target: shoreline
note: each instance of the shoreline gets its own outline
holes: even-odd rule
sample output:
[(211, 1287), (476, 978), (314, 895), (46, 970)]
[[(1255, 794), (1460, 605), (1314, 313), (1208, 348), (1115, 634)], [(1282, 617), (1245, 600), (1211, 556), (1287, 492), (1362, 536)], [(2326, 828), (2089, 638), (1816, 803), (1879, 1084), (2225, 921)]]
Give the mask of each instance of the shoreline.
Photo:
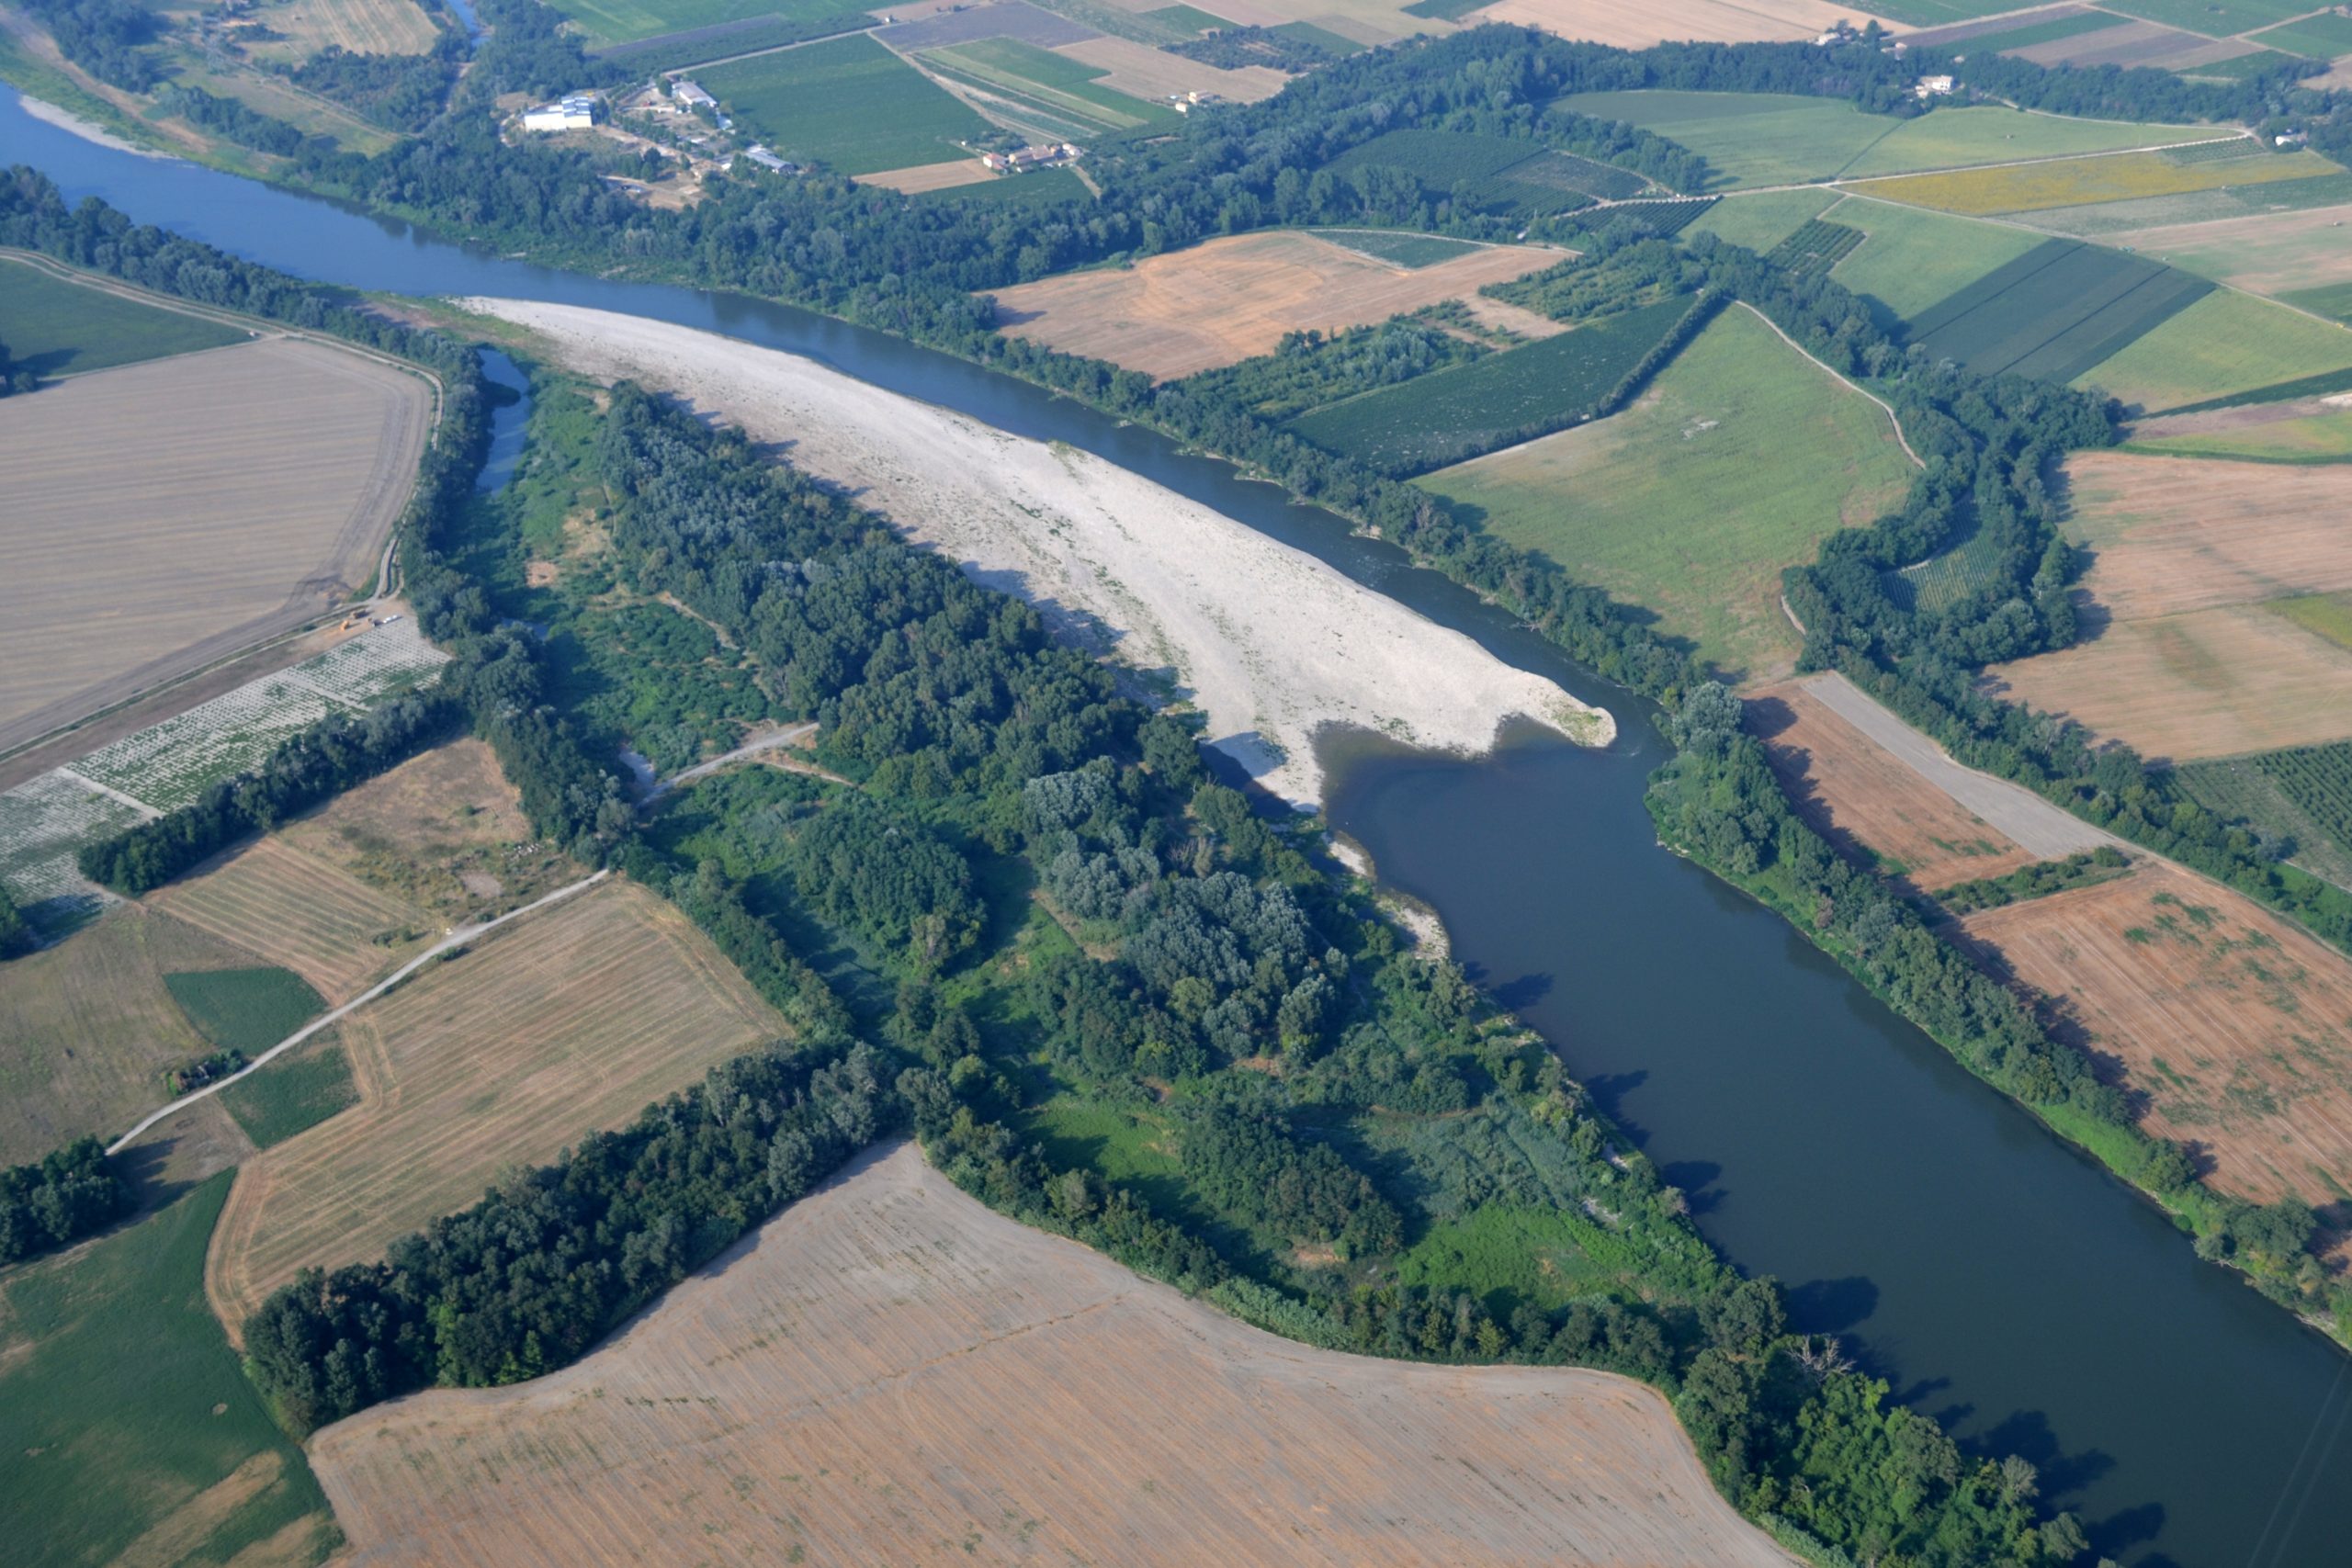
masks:
[(110, 150), (160, 161), (169, 161), (170, 155), (140, 146), (75, 115), (71, 111), (36, 96), (19, 87), (17, 95), (20, 105), (28, 116), (85, 141)]
[(1513, 716), (1538, 721), (1582, 745), (1607, 746), (1615, 737), (1615, 719), (1544, 678), (1506, 665), (1471, 640), (1352, 581), (1320, 560), (1126, 469), (1066, 445), (1021, 439), (962, 414), (882, 389), (800, 356), (701, 331), (616, 313), (528, 301), (469, 299), (456, 303), (537, 333), (563, 364), (588, 376), (637, 378), (787, 449), (792, 463), (886, 516), (908, 538), (947, 554), (974, 580), (1018, 595), (1042, 612), (1056, 632), (1115, 662), (1208, 717), (1207, 741), (1295, 808), (1317, 809), (1325, 784), (1313, 737), (1329, 723), (1363, 728), (1417, 747), (1463, 755), (1485, 755)]

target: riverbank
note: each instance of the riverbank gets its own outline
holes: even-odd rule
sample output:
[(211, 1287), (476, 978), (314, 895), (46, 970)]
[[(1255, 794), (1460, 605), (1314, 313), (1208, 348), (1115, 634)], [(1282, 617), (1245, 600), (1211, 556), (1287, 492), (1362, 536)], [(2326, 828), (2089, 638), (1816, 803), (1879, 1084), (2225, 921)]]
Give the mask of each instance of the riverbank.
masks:
[(1471, 639), (1360, 585), (1320, 560), (1148, 479), (1074, 447), (1018, 438), (962, 414), (877, 388), (802, 357), (641, 317), (513, 299), (469, 299), (464, 308), (527, 328), (567, 367), (593, 378), (638, 379), (779, 446), (793, 464), (885, 515), (911, 538), (953, 556), (975, 580), (1016, 593), (1041, 610), (1056, 631), (1127, 666), (1147, 682), (1200, 710), (1209, 721), (1204, 738), (1274, 795), (1305, 810), (1320, 806), (1324, 782), (1312, 740), (1325, 725), (1358, 726), (1422, 749), (1482, 755), (1510, 717), (1531, 717), (1589, 747), (1614, 739), (1614, 719), (1546, 679), (1507, 666)]

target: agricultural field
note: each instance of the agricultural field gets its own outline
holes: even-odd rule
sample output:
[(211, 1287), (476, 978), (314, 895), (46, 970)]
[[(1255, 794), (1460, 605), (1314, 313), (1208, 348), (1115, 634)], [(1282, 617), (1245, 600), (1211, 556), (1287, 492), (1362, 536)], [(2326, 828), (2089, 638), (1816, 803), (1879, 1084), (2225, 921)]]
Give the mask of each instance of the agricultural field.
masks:
[(325, 1010), (325, 1001), (300, 976), (282, 967), (263, 966), (168, 973), (164, 977), (166, 988), (198, 1032), (215, 1046), (253, 1055), (273, 1047)]
[(1812, 39), (1841, 20), (1855, 20), (1857, 10), (1819, 0), (1645, 0), (1638, 6), (1617, 0), (1499, 0), (1457, 18), (1464, 27), (1490, 21), (1536, 28), (1566, 37), (1639, 51), (1666, 40), (1695, 39), (1725, 42)]
[(0, 701), (0, 746), (15, 745), (322, 613), (372, 578), (382, 540), (407, 500), (432, 418), (432, 389), (420, 378), (349, 351), (288, 339), (276, 339), (81, 376), (16, 400), (0, 433), (0, 485), (11, 501), (0, 522), (0, 662), (14, 672)]
[(2255, 35), (2251, 40), (2277, 50), (2323, 60), (2331, 60), (2352, 54), (2352, 17), (2332, 12), (2322, 12)]
[(1475, 254), (1483, 247), (1475, 243), (1435, 235), (1386, 230), (1327, 228), (1307, 231), (1314, 236), (1374, 259), (1407, 268), (1416, 268)]
[(2153, 67), (2180, 71), (2211, 69), (2223, 62), (2265, 52), (2250, 43), (2221, 40), (2146, 21), (2127, 20), (2124, 25), (2107, 30), (2044, 41), (2014, 50), (2016, 56), (2046, 65)]
[(2223, 134), (2209, 127), (2175, 127), (2073, 119), (1993, 107), (1940, 108), (1912, 119), (1869, 114), (1844, 101), (1794, 95), (1645, 90), (1579, 94), (1561, 100), (1561, 106), (1599, 118), (1628, 121), (1683, 144), (1706, 158), (1717, 175), (1710, 189), (1724, 189), (2099, 152)]
[(1838, 262), (1865, 241), (1864, 231), (1824, 220), (1809, 221), (1773, 249), (1767, 259), (1800, 276), (1815, 276), (1826, 274)]
[(1354, 457), (1396, 478), (1428, 472), (1572, 423), (1603, 402), (1681, 322), (1698, 302), (1674, 296), (1537, 342), (1327, 405), (1289, 421), (1287, 427), (1317, 446)]
[(348, 1056), (334, 1032), (328, 1029), (259, 1071), (228, 1084), (217, 1098), (258, 1150), (275, 1146), (359, 1102)]
[(302, 62), (333, 46), (358, 54), (414, 55), (430, 51), (439, 33), (420, 0), (279, 0), (243, 13), (283, 37), (283, 42), (248, 46), (254, 58)]
[(858, 176), (856, 184), (892, 189), (910, 196), (953, 190), (995, 182), (1004, 177), (990, 170), (976, 157), (956, 162), (920, 164), (902, 169), (877, 171)]
[(1593, 199), (1622, 199), (1654, 189), (1645, 178), (1628, 171), (1516, 139), (1453, 131), (1408, 129), (1390, 131), (1351, 148), (1326, 166), (1342, 175), (1363, 169), (1382, 168), (1401, 173), (1418, 183), (1424, 200), (1434, 203), (1458, 198), (1476, 211), (1528, 220), (1588, 205)]
[(1100, 86), (1150, 102), (1194, 91), (1216, 94), (1234, 102), (1256, 102), (1280, 92), (1290, 78), (1271, 67), (1255, 66), (1234, 70), (1223, 69), (1120, 38), (1102, 37), (1058, 46), (1054, 52), (1105, 72), (1097, 81)]
[[(1781, 569), (1811, 558), (1821, 537), (1841, 526), (1861, 525), (1901, 502), (1914, 474), (1883, 410), (1792, 349), (1749, 310), (1726, 309), (1666, 367), (1630, 410), (1424, 477), (1419, 483), (1453, 502), (1502, 540), (1551, 556), (1573, 579), (1597, 583), (1660, 615), (1664, 630), (1690, 638), (1719, 668), (1751, 679), (1787, 671), (1799, 640), (1779, 608)], [(1552, 343), (1573, 343), (1586, 329)]]
[(2113, 452), (2080, 452), (2066, 461), (2067, 538), (2091, 557), (2079, 588), (2106, 619), (2136, 620), (2235, 604), (2352, 590), (2352, 537), (2341, 522), (2352, 503), (2352, 469), (2324, 468), (2250, 470), (2230, 463), (2160, 460)]
[(2047, 163), (1872, 179), (1857, 186), (1860, 194), (1963, 215), (2017, 214), (2193, 193), (2210, 189), (2294, 182), (2341, 173), (2337, 166), (2315, 154), (2299, 152), (2245, 160), (2181, 161), (2156, 151), (2056, 160)]
[(312, 1461), (362, 1561), (433, 1560), (454, 1547), (517, 1568), (662, 1554), (686, 1535), (714, 1562), (916, 1561), (960, 1548), (977, 1560), (1430, 1564), (1480, 1561), (1781, 1565), (1786, 1559), (1714, 1493), (1661, 1397), (1632, 1381), (1582, 1370), (1432, 1367), (1323, 1352), (1275, 1338), (1072, 1244), (989, 1213), (901, 1145), (872, 1157), (771, 1221), (578, 1365), (514, 1390), (434, 1391), (362, 1414), (313, 1438)]
[(434, 925), (475, 922), (522, 906), (585, 874), (556, 848), (537, 842), (514, 787), (505, 780), (486, 743), (468, 736), (432, 749), (278, 828), (277, 835), (288, 848), (354, 876), (385, 897), (427, 915)]
[[(1868, 238), (1832, 269), (1831, 278), (1883, 308), (1889, 321), (1906, 320), (1955, 295), (2042, 243), (2041, 237), (2022, 230), (1871, 200), (1850, 198), (1838, 203), (1829, 218), (1838, 224), (1861, 230)], [(1751, 198), (1719, 205), (1736, 207)]]
[(1876, 0), (1865, 10), (1871, 16), (1920, 28), (1939, 28), (1948, 24), (1963, 23), (2019, 9), (2006, 0)]
[(1763, 254), (1771, 250), (1806, 222), (1822, 216), (1841, 199), (1835, 191), (1811, 189), (1763, 192), (1716, 202), (1689, 226), (1690, 231), (1711, 233), (1725, 242)]
[(2155, 412), (2216, 398), (2268, 388), (2352, 368), (2352, 330), (2319, 322), (2278, 305), (2226, 290), (2216, 289), (2118, 353), (2077, 375), (2074, 384), (2099, 388), (2132, 406)]
[(2042, 243), (1909, 319), (1909, 340), (1934, 357), (1954, 359), (1983, 375), (2010, 371), (2062, 383), (2099, 365), (2213, 290), (2211, 283), (2149, 259), (2055, 238)]
[(1034, 339), (1066, 352), (1101, 358), (1168, 380), (1272, 351), (1286, 333), (1368, 324), (1537, 271), (1560, 260), (1560, 253), (1522, 246), (1488, 246), (1453, 260), (1414, 267), (1394, 265), (1300, 231), (1272, 231), (1213, 240), (1187, 250), (1146, 258), (1128, 267), (1075, 273), (996, 291), (998, 322), (1009, 335)]
[(828, 17), (856, 8), (846, 0), (553, 0), (552, 7), (577, 23), (593, 46), (609, 46), (737, 21), (778, 16), (796, 20)]
[(85, 1134), (111, 1137), (167, 1100), (164, 1072), (213, 1050), (174, 999), (165, 976), (251, 967), (257, 955), (167, 916), (131, 905), (119, 908), (64, 942), (0, 965), (0, 1165), (32, 1160)]
[(395, 1236), (472, 1203), (503, 1167), (547, 1162), (589, 1130), (625, 1123), (649, 1103), (699, 1078), (710, 1066), (783, 1033), (783, 1023), (680, 913), (634, 884), (609, 883), (505, 928), (338, 1022), (361, 1104), (263, 1152), (246, 1164), (214, 1240), (207, 1287), (224, 1322), (236, 1325), (268, 1292), (307, 1266), (334, 1267), (378, 1257)]
[[(2168, 430), (2167, 425), (2207, 420), (2211, 415), (2178, 416), (2177, 421), (2156, 420), (2139, 426), (2123, 451), (2155, 455), (2299, 465), (2352, 463), (2352, 407), (2339, 406), (2290, 417), (2236, 424), (2217, 424), (2202, 428)], [(2301, 410), (2304, 404), (2254, 405), (2266, 414), (2284, 408)], [(2222, 413), (2252, 412), (2232, 409)]]
[(2221, 1190), (2262, 1202), (2293, 1192), (2317, 1204), (2333, 1204), (2343, 1195), (2335, 1176), (2352, 1164), (2352, 962), (2242, 896), (2163, 863), (2146, 862), (2126, 877), (1967, 917), (1962, 925), (1966, 939), (2026, 984), (2063, 1000), (2060, 1015), (2111, 1080), (2144, 1102), (2146, 1132), (2189, 1145), (2211, 1162), (2211, 1183)]
[[(2258, 604), (2234, 604), (2151, 619), (2115, 622), (2085, 644), (1985, 671), (1991, 689), (2041, 712), (2071, 716), (2102, 738), (2123, 739), (2150, 759), (2177, 761), (2233, 756), (2352, 738), (2352, 655)], [(2241, 466), (2235, 470), (2250, 477), (2300, 469)]]
[(857, 175), (970, 157), (958, 143), (992, 135), (990, 124), (872, 38), (854, 35), (751, 58), (699, 73), (696, 80), (780, 154), (797, 161), (823, 163), (842, 175)]
[(1923, 891), (2007, 873), (2037, 858), (1878, 745), (1796, 682), (1759, 690), (1747, 703), (1747, 726), (1765, 745), (1772, 766), (1792, 805), (1847, 856)]
[(221, 1207), (229, 1178), (221, 1175), (134, 1224), (60, 1256), (32, 1262), (0, 1277), (0, 1440), (10, 1459), (0, 1470), (0, 1515), (9, 1521), (8, 1560), (21, 1568), (78, 1568), (94, 1563), (237, 1562), (241, 1568), (308, 1568), (341, 1541), (304, 1454), (274, 1425), (204, 1303), (202, 1273), (207, 1240)]
[(249, 341), (250, 333), (209, 319), (177, 311), (96, 286), (68, 281), (38, 265), (11, 258), (0, 258), (0, 344), (6, 344), (11, 362), (45, 380)]
[(53, 769), (0, 795), (0, 878), (22, 910), (53, 934), (95, 914), (113, 898), (80, 875), (74, 858), (83, 843), (126, 829), (148, 815), (137, 806), (104, 793), (71, 774)]
[(2352, 283), (2352, 238), (2344, 227), (2352, 215), (2352, 206), (2335, 206), (2130, 231), (2112, 242), (2184, 269), (2248, 291), (2274, 297), (2330, 285)]
[(2237, 36), (2320, 9), (2306, 0), (2101, 0), (2108, 8), (2165, 25), (2217, 38)]
[[(2292, 862), (2339, 886), (2352, 886), (2352, 743), (2336, 743), (2190, 764), (2177, 771), (2177, 777), (2198, 802), (2229, 820), (2246, 820), (2257, 830), (2293, 840)], [(2352, 606), (2342, 606), (2346, 621), (2352, 624)]]
[(1039, 110), (1082, 131), (1100, 134), (1177, 120), (1174, 110), (1162, 103), (1148, 102), (1101, 85), (1109, 71), (1019, 39), (992, 37), (927, 51), (918, 58), (930, 72), (979, 91), (985, 99), (1010, 102), (1015, 109)]
[(349, 1001), (395, 965), (438, 928), (421, 909), (378, 891), (335, 866), (290, 847), (273, 835), (254, 841), (198, 874), (175, 881), (146, 897), (145, 904), (291, 971), (335, 1004)]
[(2352, 173), (2336, 171), (2287, 180), (2208, 189), (2183, 194), (2040, 209), (2030, 215), (2034, 228), (2085, 238), (2127, 234), (2150, 228), (2177, 226), (2250, 216), (2275, 215), (2352, 203)]
[(1970, 53), (2021, 51), (2033, 46), (2073, 39), (2093, 32), (2132, 26), (2128, 18), (2105, 12), (2062, 6), (2047, 9), (1939, 27), (1913, 35), (1915, 44), (1942, 48), (1965, 42)]

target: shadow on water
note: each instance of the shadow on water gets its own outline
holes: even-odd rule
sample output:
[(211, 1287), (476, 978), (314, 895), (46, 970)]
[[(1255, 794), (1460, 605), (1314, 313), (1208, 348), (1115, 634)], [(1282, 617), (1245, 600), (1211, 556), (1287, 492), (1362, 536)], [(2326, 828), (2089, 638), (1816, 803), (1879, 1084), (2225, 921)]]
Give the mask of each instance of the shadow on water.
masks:
[(1621, 738), (1604, 752), (1582, 751), (1524, 726), (1476, 762), (1411, 753), (1362, 734), (1329, 737), (1330, 818), (1373, 854), (1384, 880), (1437, 909), (1461, 959), (1505, 994), (1648, 1156), (1702, 1196), (1695, 1219), (1740, 1267), (1791, 1281), (1800, 1322), (1845, 1334), (1862, 1364), (1978, 1451), (2021, 1446), (2044, 1467), (2044, 1498), (2082, 1516), (2098, 1551), (2141, 1568), (2344, 1568), (2352, 1554), (2352, 1460), (2346, 1357), (2221, 1270), (2199, 1263), (2164, 1216), (1953, 1063), (1769, 911), (1658, 848), (1639, 799), (1662, 754), (1648, 706), (1567, 662), (1552, 645), (1446, 580), (1220, 464), (1061, 398), (907, 344), (783, 307), (685, 288), (579, 276), (454, 246), (403, 225), (175, 162), (107, 151), (31, 118), (0, 89), (0, 145), (83, 195), (296, 274), (348, 288), (423, 295), (503, 295), (631, 312), (805, 355), (878, 386), (961, 411), (1021, 436), (1068, 441), (1296, 546), (1617, 715)]

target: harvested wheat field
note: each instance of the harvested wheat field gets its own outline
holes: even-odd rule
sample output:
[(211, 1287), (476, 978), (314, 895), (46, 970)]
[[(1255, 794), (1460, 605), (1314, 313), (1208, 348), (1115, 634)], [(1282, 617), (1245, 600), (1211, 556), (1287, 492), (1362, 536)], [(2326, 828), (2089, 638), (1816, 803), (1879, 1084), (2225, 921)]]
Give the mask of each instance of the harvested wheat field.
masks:
[(167, 1098), (160, 1077), (165, 1069), (208, 1054), (211, 1048), (190, 1024), (163, 983), (166, 973), (255, 967), (257, 956), (164, 915), (132, 905), (111, 909), (100, 921), (56, 945), (0, 964), (0, 1166), (34, 1160), (84, 1134), (113, 1138)]
[(297, 44), (305, 57), (333, 45), (358, 54), (421, 54), (431, 49), (437, 33), (426, 11), (411, 0), (296, 0), (260, 13), (271, 28)]
[(675, 1560), (681, 1540), (701, 1563), (980, 1562), (1272, 1564), (1784, 1564), (1789, 1561), (1714, 1493), (1664, 1399), (1638, 1382), (1587, 1370), (1424, 1367), (1312, 1349), (1256, 1330), (1063, 1239), (1027, 1229), (980, 1206), (902, 1145), (874, 1154), (762, 1228), (574, 1368), (514, 1389), (426, 1392), (324, 1429), (310, 1458), (354, 1548), (354, 1567), (468, 1561), (514, 1568)]
[(368, 886), (327, 862), (304, 853), (274, 837), (264, 837), (197, 874), (147, 897), (146, 904), (297, 973), (331, 1002), (341, 1003), (359, 995), (433, 931), (423, 910)]
[(1224, 69), (1125, 39), (1105, 36), (1057, 47), (1053, 51), (1105, 71), (1107, 74), (1094, 79), (1094, 85), (1151, 102), (1193, 91), (1214, 93), (1235, 102), (1256, 102), (1279, 93), (1290, 79), (1283, 72), (1265, 66)]
[(1971, 916), (1962, 926), (1971, 941), (1996, 951), (2018, 980), (2063, 1000), (2062, 1013), (2081, 1031), (2103, 1074), (2146, 1101), (2148, 1132), (2194, 1145), (2213, 1161), (2212, 1179), (2223, 1190), (2262, 1201), (2293, 1191), (2322, 1206), (2341, 1200), (2340, 1173), (2352, 1171), (2352, 962), (2245, 897), (2161, 863), (2146, 862), (2124, 878)]
[(373, 575), (377, 552), (408, 497), (432, 418), (432, 390), (424, 380), (355, 353), (290, 339), (271, 339), (77, 377), (9, 403), (0, 424), (0, 665), (12, 672), (0, 697), (0, 749), (14, 745), (300, 623), (339, 602)]
[(2106, 615), (2133, 620), (2285, 596), (2352, 589), (2352, 531), (2344, 522), (2352, 512), (2352, 467), (2263, 465), (2089, 452), (2075, 454), (2065, 465), (2071, 500), (2067, 536), (2094, 556), (2080, 586)]
[(1002, 177), (976, 159), (931, 164), (856, 175), (855, 184), (889, 188), (903, 194), (916, 194), (985, 183)]
[[(1645, 50), (1662, 41), (1697, 40), (1732, 43), (1800, 39), (1809, 40), (1842, 21), (1858, 21), (1856, 10), (1818, 0), (1502, 0), (1462, 19), (1464, 26), (1493, 21), (1536, 28), (1573, 39), (1588, 40), (1632, 50)], [(1911, 30), (1867, 17), (1894, 33)]]
[(430, 914), (434, 925), (469, 923), (515, 908), (584, 874), (560, 850), (537, 840), (518, 797), (486, 743), (469, 736), (432, 749), (349, 790), (278, 830), (277, 837), (292, 849), (346, 872), (379, 893)]
[(1374, 322), (1555, 265), (1565, 253), (1521, 246), (1492, 246), (1417, 269), (1404, 268), (1297, 231), (1276, 231), (1213, 240), (1183, 251), (1149, 257), (1128, 267), (1071, 274), (995, 291), (999, 326), (1010, 335), (1044, 342), (1056, 349), (1103, 359), (1166, 380), (1272, 352), (1287, 332), (1306, 330), (1331, 331)]
[(1792, 804), (1840, 849), (1905, 880), (1928, 892), (1964, 881), (2000, 874), (2033, 861), (2035, 856), (1892, 754), (1796, 682), (1762, 689), (1747, 703), (1747, 728), (1765, 742), (1769, 758)]
[(266, 1151), (243, 1168), (210, 1244), (206, 1289), (232, 1332), (269, 1291), (309, 1265), (333, 1268), (378, 1257), (400, 1235), (475, 1202), (503, 1167), (545, 1163), (590, 1131), (624, 1124), (650, 1103), (696, 1080), (710, 1067), (784, 1032), (784, 1024), (683, 916), (644, 888), (616, 880), (506, 928), (350, 1015), (338, 1026), (361, 1094), (361, 1105)]
[(2102, 739), (2122, 739), (2151, 760), (2186, 761), (2235, 755), (2352, 738), (2352, 654), (2259, 604), (2241, 604), (2107, 626), (2086, 643), (1985, 671), (1989, 690), (2043, 712), (2075, 718)]

